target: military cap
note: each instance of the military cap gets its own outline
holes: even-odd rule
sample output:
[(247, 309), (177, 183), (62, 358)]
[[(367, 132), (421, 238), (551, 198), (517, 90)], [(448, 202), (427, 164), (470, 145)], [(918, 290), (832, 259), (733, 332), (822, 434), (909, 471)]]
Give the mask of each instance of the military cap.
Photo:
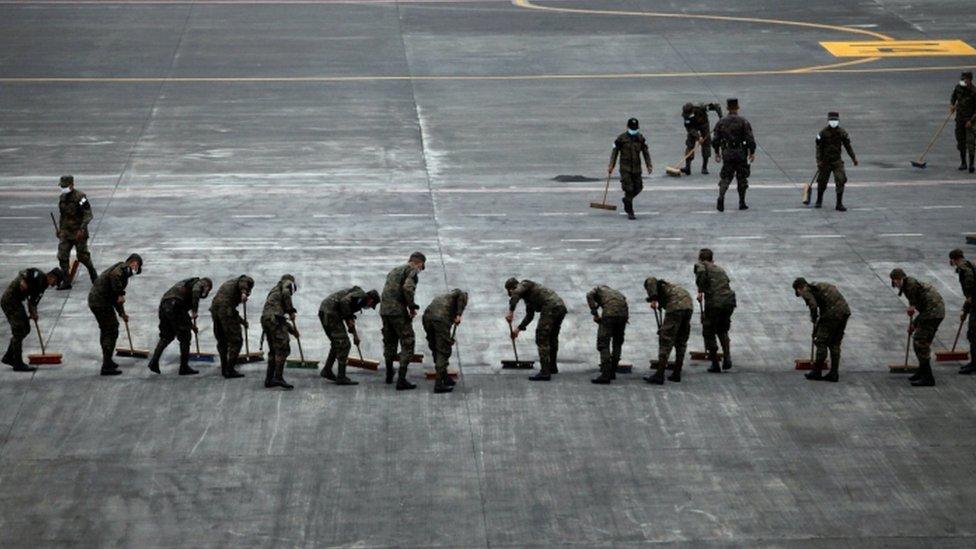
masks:
[(416, 260), (421, 262), (426, 263), (426, 256), (422, 253), (418, 251), (414, 251), (411, 255), (409, 259), (410, 261), (414, 261)]
[(630, 118), (627, 122), (627, 128), (631, 130), (638, 130), (639, 128), (639, 123), (638, 119), (634, 118)]
[(713, 261), (713, 250), (706, 248), (700, 249), (698, 257), (699, 261)]
[(839, 120), (839, 113), (834, 111), (832, 111), (828, 113), (828, 120)]
[(60, 188), (67, 188), (74, 183), (74, 179), (72, 175), (64, 175), (60, 177), (59, 184)]
[(728, 98), (727, 101), (727, 109), (731, 110), (734, 109), (738, 109), (739, 107), (739, 100), (736, 98)]
[(239, 278), (239, 282), (243, 282), (246, 287), (249, 291), (254, 288), (255, 281), (250, 276), (246, 275), (241, 275)]
[(906, 278), (906, 273), (900, 268), (896, 268), (891, 271), (889, 275), (891, 279), (896, 279), (898, 280)]
[(285, 281), (287, 280), (293, 282), (295, 282), (295, 278), (293, 275), (289, 274), (285, 274), (281, 277), (281, 281)]
[(687, 114), (691, 113), (694, 107), (692, 103), (688, 102), (683, 105), (682, 110), (683, 114)]
[(961, 78), (964, 79), (972, 79), (974, 74), (970, 71), (966, 71), (961, 74)]
[(143, 260), (139, 254), (133, 253), (125, 261), (127, 264), (135, 260), (139, 264), (135, 274), (141, 274), (143, 265)]
[(511, 291), (509, 290), (513, 290), (518, 286), (519, 282), (516, 278), (512, 277), (505, 281), (505, 289)]
[(56, 285), (60, 285), (65, 280), (66, 276), (63, 270), (59, 267), (56, 267), (46, 274), (47, 276), (54, 277), (56, 281)]
[(957, 248), (950, 251), (949, 256), (950, 259), (963, 259), (964, 257), (964, 252), (960, 249)]
[(656, 300), (658, 280), (654, 277), (648, 277), (644, 283), (644, 287), (650, 296), (646, 298), (647, 303)]
[(380, 301), (380, 295), (377, 290), (374, 289), (367, 292), (366, 295), (367, 299), (371, 300), (372, 304), (370, 307), (374, 310)]
[(796, 290), (800, 289), (800, 288), (808, 286), (808, 283), (806, 279), (802, 277), (797, 277), (794, 281), (792, 285), (793, 289)]

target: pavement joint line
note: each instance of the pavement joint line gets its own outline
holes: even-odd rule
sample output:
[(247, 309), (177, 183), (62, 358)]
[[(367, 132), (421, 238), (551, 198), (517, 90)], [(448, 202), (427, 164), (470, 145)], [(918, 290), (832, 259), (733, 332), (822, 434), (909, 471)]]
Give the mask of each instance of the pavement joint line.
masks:
[(41, 219), (41, 216), (0, 216), (0, 219), (7, 220), (24, 220)]
[(800, 235), (799, 238), (811, 239), (828, 238), (845, 238), (847, 235), (833, 234), (825, 234), (821, 235)]
[(736, 240), (755, 240), (764, 239), (767, 237), (760, 235), (746, 235), (742, 236), (720, 236), (719, 239)]
[(920, 233), (884, 233), (876, 235), (879, 237), (922, 237), (926, 235)]

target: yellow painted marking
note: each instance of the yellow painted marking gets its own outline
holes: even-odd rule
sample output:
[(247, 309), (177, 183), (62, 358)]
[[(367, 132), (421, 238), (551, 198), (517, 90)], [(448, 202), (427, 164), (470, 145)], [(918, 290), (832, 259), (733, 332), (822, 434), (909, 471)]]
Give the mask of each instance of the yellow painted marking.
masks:
[(961, 40), (899, 40), (891, 41), (819, 42), (825, 49), (836, 57), (919, 57), (942, 56), (969, 56), (976, 55), (976, 49)]

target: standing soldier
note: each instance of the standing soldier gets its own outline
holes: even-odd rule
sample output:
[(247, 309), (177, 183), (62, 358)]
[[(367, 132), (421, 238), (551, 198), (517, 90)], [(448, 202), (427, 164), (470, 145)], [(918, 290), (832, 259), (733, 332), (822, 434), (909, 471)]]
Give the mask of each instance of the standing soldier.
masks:
[[(961, 79), (954, 89), (950, 101), (950, 113), (955, 112), (956, 116), (955, 134), (957, 146), (960, 155), (961, 163), (959, 168), (960, 172), (968, 168), (969, 173), (976, 173), (976, 165), (974, 165), (974, 156), (976, 156), (976, 119), (976, 88), (973, 84), (973, 73), (968, 71), (962, 73)], [(967, 164), (967, 151), (968, 153), (968, 167)]]
[(912, 386), (935, 386), (935, 381), (930, 362), (931, 345), (945, 314), (944, 302), (938, 291), (930, 285), (923, 283), (912, 277), (907, 277), (904, 271), (898, 267), (890, 272), (891, 286), (900, 289), (899, 295), (903, 295), (908, 299), (909, 305), (906, 312), (910, 318), (914, 317), (915, 313), (919, 313), (918, 317), (913, 319), (907, 331), (913, 335), (914, 350), (919, 364), (918, 371), (910, 379)]
[[(801, 297), (808, 306), (814, 326), (813, 340), (816, 347), (815, 365), (812, 371), (807, 373), (805, 377), (810, 380), (823, 380), (836, 383), (839, 379), (839, 367), (842, 342), (847, 322), (851, 313), (847, 302), (836, 287), (828, 283), (808, 282), (801, 277), (795, 280), (792, 286), (797, 297)], [(821, 375), (827, 360), (828, 348), (830, 353), (831, 365), (829, 373), (825, 376)]]
[[(381, 299), (377, 290), (364, 291), (358, 286), (353, 287), (333, 293), (322, 301), (318, 314), (322, 326), (330, 342), (330, 351), (320, 375), (338, 385), (355, 385), (359, 384), (346, 376), (347, 361), (351, 346), (347, 332), (352, 334), (356, 345), (361, 344), (356, 325), (356, 314), (366, 308), (374, 309)], [(338, 361), (338, 377), (333, 371), (333, 365)]]
[[(35, 268), (28, 268), (18, 273), (17, 277), (10, 283), (0, 299), (0, 305), (11, 328), (11, 339), (7, 349), (2, 358), (2, 362), (11, 366), (15, 372), (31, 372), (37, 369), (24, 363), (22, 356), (22, 342), (30, 332), (30, 320), (36, 321), (38, 317), (37, 306), (47, 288), (60, 284), (65, 276), (64, 272), (58, 267), (46, 274)], [(27, 300), (27, 312), (22, 303)]]
[(452, 326), (457, 326), (461, 323), (463, 314), (468, 301), (468, 293), (458, 289), (454, 289), (450, 292), (436, 297), (425, 310), (422, 319), (428, 345), (432, 353), (436, 373), (434, 393), (448, 393), (453, 390), (455, 383), (448, 374), (449, 359), (455, 342), (452, 336)]
[(159, 324), (159, 340), (147, 365), (150, 371), (160, 374), (159, 362), (164, 349), (176, 338), (179, 342), (180, 361), (178, 375), (194, 375), (200, 372), (189, 367), (189, 356), (192, 333), (197, 333), (196, 320), (198, 316), (199, 301), (207, 297), (212, 288), (212, 279), (195, 277), (180, 281), (170, 288), (162, 297), (158, 308)]
[(816, 137), (817, 191), (816, 208), (821, 208), (824, 195), (832, 172), (836, 190), (836, 210), (842, 212), (847, 210), (843, 203), (844, 190), (847, 179), (844, 162), (842, 158), (842, 147), (846, 150), (854, 165), (858, 167), (858, 161), (852, 147), (848, 133), (843, 128), (839, 127), (839, 113), (831, 111), (828, 115), (828, 125), (819, 132)]
[(597, 349), (600, 354), (600, 376), (591, 380), (595, 384), (608, 384), (615, 379), (616, 370), (620, 360), (629, 316), (629, 310), (626, 298), (621, 292), (604, 285), (600, 285), (589, 291), (585, 297), (594, 322), (598, 324), (597, 339)]
[(622, 189), (624, 193), (623, 204), (629, 220), (636, 219), (633, 207), (633, 199), (642, 192), (643, 188), (641, 158), (643, 158), (648, 174), (652, 173), (653, 166), (646, 140), (639, 130), (639, 121), (635, 118), (630, 118), (627, 123), (627, 131), (619, 135), (615, 140), (608, 169), (608, 176), (613, 173), (618, 157), (620, 158), (620, 180)]
[(976, 349), (976, 321), (973, 314), (973, 302), (976, 297), (976, 266), (965, 258), (962, 250), (954, 249), (949, 253), (950, 264), (955, 267), (965, 300), (961, 315), (961, 321), (965, 321), (968, 315), (968, 322), (966, 336), (970, 346), (970, 363), (960, 369), (959, 373), (966, 375), (976, 373), (976, 358), (973, 353)]
[(237, 372), (236, 367), (243, 341), (242, 327), (248, 327), (247, 320), (241, 317), (237, 310), (239, 305), (248, 301), (254, 285), (254, 280), (245, 274), (225, 282), (219, 287), (212, 301), (210, 309), (218, 352), (221, 364), (221, 372), (224, 378), (230, 379), (244, 377), (244, 373)]
[(285, 274), (271, 290), (266, 298), (261, 317), (261, 324), (269, 347), (267, 369), (265, 383), (265, 388), (280, 387), (285, 390), (290, 390), (294, 387), (283, 379), (284, 366), (287, 358), (290, 353), (290, 335), (299, 335), (294, 325), (296, 311), (292, 303), (292, 296), (297, 290), (297, 285), (293, 275)]
[(535, 381), (549, 381), (552, 374), (557, 374), (558, 342), (561, 325), (567, 313), (565, 304), (555, 291), (530, 280), (519, 281), (512, 277), (505, 282), (505, 288), (510, 296), (509, 311), (504, 319), (511, 324), (519, 300), (525, 301), (526, 315), (520, 324), (512, 331), (512, 337), (517, 338), (520, 332), (525, 331), (537, 312), (542, 313), (536, 329), (535, 339), (540, 359), (540, 372), (528, 379)]
[(722, 109), (718, 103), (700, 104), (696, 105), (689, 102), (682, 107), (682, 115), (686, 131), (685, 152), (685, 166), (681, 171), (686, 175), (691, 175), (691, 165), (694, 158), (693, 151), (697, 143), (701, 147), (702, 161), (701, 174), (706, 175), (710, 173), (707, 168), (711, 152), (711, 129), (708, 112), (713, 111), (718, 114), (720, 120), (723, 116)]
[(143, 259), (137, 254), (132, 254), (123, 262), (117, 263), (98, 276), (88, 295), (88, 305), (96, 319), (100, 332), (100, 343), (102, 354), (102, 364), (100, 374), (104, 376), (114, 376), (122, 373), (118, 365), (112, 359), (119, 332), (118, 315), (127, 323), (129, 318), (124, 309), (126, 290), (129, 278), (134, 275), (141, 274)]
[[(702, 326), (705, 345), (711, 362), (710, 373), (719, 373), (732, 367), (729, 333), (732, 315), (737, 304), (735, 293), (731, 290), (728, 276), (722, 268), (714, 264), (712, 249), (700, 249), (697, 263), (694, 268), (698, 293), (697, 301), (704, 304), (702, 315)], [(721, 368), (718, 361), (716, 337), (721, 344), (724, 356)]]
[(412, 321), (420, 307), (415, 303), (415, 294), (419, 273), (425, 269), (426, 256), (419, 252), (413, 252), (406, 264), (397, 267), (389, 272), (382, 292), (380, 313), (382, 321), (382, 330), (386, 368), (386, 384), (393, 384), (394, 372), (394, 363), (399, 355), (399, 366), (396, 390), (411, 390), (417, 387), (407, 380), (408, 367), (415, 350), (415, 336)]
[[(77, 260), (86, 268), (93, 284), (98, 276), (92, 263), (90, 252), (88, 248), (88, 226), (93, 217), (91, 205), (85, 194), (75, 189), (73, 176), (65, 175), (60, 178), (61, 195), (59, 201), (60, 222), (57, 232), (57, 236), (59, 240), (58, 253), (58, 259), (60, 267), (65, 274), (69, 273), (69, 265), (70, 253), (72, 248), (76, 249)], [(57, 290), (66, 290), (71, 288), (71, 279), (67, 276), (59, 286)]]
[(691, 318), (693, 314), (693, 306), (690, 294), (683, 287), (649, 276), (645, 281), (644, 286), (648, 296), (647, 301), (656, 314), (658, 309), (664, 309), (666, 313), (663, 321), (658, 328), (659, 348), (657, 367), (655, 374), (642, 378), (649, 383), (663, 385), (665, 380), (664, 375), (672, 349), (675, 351), (675, 362), (673, 371), (667, 380), (680, 383), (683, 363), (690, 331)]
[(714, 128), (712, 145), (716, 154), (716, 161), (724, 164), (721, 170), (719, 186), (720, 191), (717, 203), (717, 211), (724, 211), (724, 197), (734, 176), (736, 180), (739, 199), (739, 210), (748, 210), (745, 200), (746, 192), (748, 188), (748, 178), (751, 174), (751, 165), (754, 160), (756, 145), (751, 125), (747, 120), (739, 115), (739, 106), (738, 99), (730, 98), (727, 102), (728, 115), (722, 118)]

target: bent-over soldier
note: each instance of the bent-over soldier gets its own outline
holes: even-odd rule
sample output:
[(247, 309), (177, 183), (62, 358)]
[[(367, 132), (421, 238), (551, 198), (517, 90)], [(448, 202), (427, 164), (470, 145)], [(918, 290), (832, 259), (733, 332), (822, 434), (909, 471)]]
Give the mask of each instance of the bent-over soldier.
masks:
[[(811, 320), (814, 325), (813, 340), (816, 350), (813, 369), (804, 376), (808, 379), (835, 382), (839, 381), (839, 368), (842, 342), (847, 323), (852, 312), (843, 296), (835, 286), (828, 283), (818, 282), (809, 282), (801, 277), (795, 280), (792, 286), (796, 296), (803, 299), (810, 311)], [(827, 376), (822, 374), (826, 364), (829, 349), (831, 364)]]
[(954, 249), (949, 253), (950, 264), (954, 266), (959, 279), (960, 286), (965, 299), (961, 315), (961, 322), (968, 318), (968, 323), (966, 331), (966, 337), (970, 347), (969, 352), (970, 362), (960, 369), (959, 373), (966, 375), (976, 373), (976, 358), (973, 353), (976, 349), (976, 317), (973, 313), (973, 303), (976, 298), (976, 266), (970, 261), (965, 258), (962, 249)]
[(158, 308), (159, 324), (159, 339), (147, 366), (154, 373), (160, 374), (159, 362), (164, 349), (176, 338), (179, 343), (179, 375), (194, 375), (200, 372), (189, 366), (189, 357), (192, 334), (197, 332), (195, 321), (198, 316), (199, 302), (208, 296), (213, 284), (210, 278), (193, 277), (178, 282), (163, 294)]
[(221, 364), (221, 373), (224, 378), (231, 379), (245, 377), (236, 368), (243, 343), (243, 327), (248, 327), (247, 320), (239, 314), (237, 307), (248, 301), (254, 286), (254, 280), (246, 275), (241, 275), (223, 283), (217, 290), (210, 306), (214, 335)]
[(620, 362), (627, 324), (629, 319), (629, 309), (626, 297), (620, 292), (604, 284), (593, 288), (586, 294), (586, 301), (594, 322), (598, 324), (596, 346), (600, 356), (600, 375), (590, 381), (596, 384), (608, 384), (615, 379), (616, 370)]
[(449, 359), (452, 354), (453, 346), (455, 342), (452, 331), (452, 326), (459, 326), (468, 302), (468, 293), (454, 288), (451, 292), (435, 297), (425, 310), (422, 319), (428, 345), (432, 353), (436, 371), (434, 393), (447, 393), (452, 391), (455, 383), (448, 374)]
[(415, 334), (412, 322), (419, 308), (415, 301), (415, 294), (418, 281), (418, 274), (425, 269), (426, 256), (419, 252), (414, 252), (406, 263), (391, 270), (387, 276), (381, 296), (380, 314), (382, 321), (382, 332), (384, 348), (384, 357), (386, 364), (386, 384), (392, 384), (394, 377), (394, 364), (399, 356), (399, 367), (397, 374), (396, 390), (411, 390), (417, 387), (407, 379), (408, 368), (415, 351)]
[(558, 343), (560, 329), (567, 312), (565, 304), (555, 291), (530, 280), (519, 281), (512, 277), (505, 282), (505, 288), (510, 298), (509, 310), (505, 318), (510, 325), (514, 318), (514, 313), (520, 300), (525, 302), (526, 315), (522, 321), (512, 332), (512, 337), (517, 338), (520, 332), (525, 331), (534, 319), (536, 312), (541, 313), (536, 329), (535, 338), (540, 360), (540, 372), (528, 378), (533, 381), (549, 381), (552, 374), (558, 374)]
[[(910, 304), (906, 311), (907, 315), (913, 319), (907, 331), (912, 335), (914, 351), (918, 361), (918, 371), (910, 378), (911, 386), (935, 386), (935, 380), (931, 366), (931, 345), (939, 327), (945, 316), (945, 307), (941, 295), (935, 288), (912, 277), (908, 277), (902, 269), (896, 268), (890, 272), (891, 285), (900, 290), (899, 295), (904, 295)], [(918, 316), (914, 317), (917, 311)]]
[(297, 335), (297, 331), (294, 325), (296, 310), (293, 306), (292, 297), (297, 290), (297, 285), (293, 275), (285, 274), (276, 285), (272, 288), (267, 297), (261, 314), (261, 324), (269, 347), (266, 376), (264, 384), (265, 388), (280, 387), (285, 390), (290, 390), (294, 387), (283, 379), (283, 373), (286, 360), (290, 353), (290, 335)]
[(701, 174), (705, 175), (709, 174), (708, 164), (711, 153), (711, 127), (708, 113), (712, 111), (717, 113), (719, 120), (723, 117), (721, 106), (717, 103), (695, 104), (689, 102), (682, 106), (682, 116), (686, 130), (685, 151), (685, 167), (680, 170), (686, 175), (691, 175), (691, 165), (694, 159), (694, 148), (699, 144), (701, 148), (702, 162)]
[[(728, 277), (725, 271), (714, 263), (712, 250), (705, 248), (699, 251), (698, 263), (694, 267), (697, 290), (697, 301), (704, 304), (702, 315), (702, 327), (705, 346), (711, 362), (710, 373), (719, 373), (732, 367), (729, 332), (731, 325), (731, 317), (737, 305), (735, 292), (731, 290)], [(721, 367), (717, 358), (718, 346), (716, 338), (721, 345), (724, 357)]]
[[(19, 272), (0, 298), (0, 306), (11, 328), (11, 339), (6, 351), (2, 358), (2, 362), (12, 367), (15, 372), (34, 372), (36, 368), (27, 365), (23, 360), (22, 341), (31, 333), (30, 321), (38, 318), (37, 307), (47, 288), (56, 286), (63, 281), (65, 274), (60, 268), (56, 268), (45, 274), (40, 269), (29, 268)], [(26, 300), (27, 306), (26, 312), (23, 304)]]
[(690, 333), (690, 325), (693, 312), (693, 303), (688, 291), (676, 284), (649, 276), (644, 283), (650, 308), (654, 310), (663, 309), (666, 314), (658, 329), (659, 349), (656, 373), (643, 378), (646, 382), (654, 384), (664, 384), (664, 374), (673, 348), (675, 352), (674, 370), (667, 380), (680, 383), (684, 358)]
[(119, 316), (127, 323), (129, 318), (124, 307), (127, 285), (130, 277), (141, 274), (143, 263), (141, 256), (137, 254), (131, 254), (124, 262), (116, 263), (98, 276), (88, 295), (88, 305), (96, 319), (100, 333), (100, 344), (102, 355), (101, 376), (112, 376), (122, 374), (121, 369), (112, 359), (119, 333)]
[[(379, 293), (375, 290), (365, 291), (357, 285), (352, 287), (332, 293), (323, 300), (318, 311), (320, 322), (330, 342), (330, 350), (320, 376), (339, 385), (357, 385), (357, 383), (346, 376), (348, 356), (351, 348), (349, 333), (353, 335), (355, 345), (359, 347), (360, 339), (356, 325), (356, 314), (367, 308), (375, 309), (380, 300)], [(338, 377), (333, 370), (334, 363), (338, 363)]]

